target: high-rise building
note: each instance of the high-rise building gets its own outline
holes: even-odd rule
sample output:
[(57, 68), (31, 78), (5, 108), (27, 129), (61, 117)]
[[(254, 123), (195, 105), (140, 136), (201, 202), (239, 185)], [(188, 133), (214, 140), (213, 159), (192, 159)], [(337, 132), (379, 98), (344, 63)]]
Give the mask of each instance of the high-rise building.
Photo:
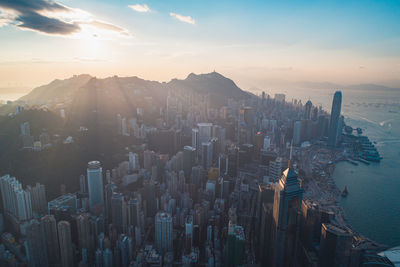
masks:
[(330, 267), (345, 266), (350, 266), (349, 261), (351, 256), (351, 252), (353, 235), (347, 230), (339, 226), (327, 223), (328, 224), (323, 223), (321, 230), (320, 249), (318, 266)]
[(302, 135), (301, 137), (302, 129), (302, 125), (301, 121), (297, 121), (294, 123), (293, 132), (293, 143), (296, 145), (300, 145), (300, 144), (302, 141)]
[(302, 189), (297, 175), (292, 168), (287, 168), (284, 172), (275, 188), (274, 199), (272, 235), (272, 243), (271, 247), (273, 251), (272, 267), (296, 266), (296, 257), (299, 235), (300, 223), (301, 215)]
[(165, 212), (158, 212), (155, 217), (155, 244), (160, 254), (164, 254), (164, 253), (172, 251), (173, 237), (173, 231), (172, 218), (170, 214)]
[(309, 120), (311, 119), (312, 105), (312, 103), (309, 99), (306, 103), (304, 113), (304, 119)]
[(131, 172), (135, 171), (139, 169), (139, 158), (137, 154), (135, 153), (129, 152), (129, 168), (130, 172)]
[(134, 230), (136, 228), (134, 227), (140, 226), (140, 211), (139, 202), (137, 198), (131, 198), (128, 202), (128, 226), (130, 227), (132, 226)]
[(87, 185), (86, 176), (84, 175), (80, 175), (79, 182), (80, 180), (80, 193), (87, 193)]
[(123, 194), (114, 192), (111, 199), (111, 207), (112, 221), (113, 225), (117, 230), (118, 233), (123, 233), (125, 229), (126, 225), (126, 205), (125, 200)]
[(30, 129), (30, 125), (29, 122), (25, 122), (20, 125), (21, 133), (22, 136), (27, 135), (29, 135), (27, 136), (31, 135)]
[(199, 131), (199, 144), (201, 144), (204, 142), (208, 142), (212, 135), (212, 123), (199, 123), (197, 124)]
[(40, 222), (34, 219), (28, 223), (26, 231), (26, 239), (25, 243), (26, 253), (28, 261), (28, 267), (44, 267), (49, 266), (48, 262), (45, 231), (43, 226)]
[(196, 150), (198, 154), (200, 146), (199, 135), (199, 129), (195, 128), (193, 128), (192, 131), (192, 147), (196, 149)]
[(36, 183), (36, 185), (32, 187), (28, 185), (26, 191), (30, 192), (32, 204), (32, 210), (37, 213), (41, 214), (45, 214), (47, 211), (47, 204), (46, 197), (45, 186), (39, 183)]
[(33, 215), (32, 212), (32, 205), (31, 196), (30, 192), (22, 189), (22, 185), (16, 178), (9, 175), (5, 175), (0, 178), (0, 188), (2, 197), (3, 209), (5, 212), (10, 214), (19, 221), (23, 221), (31, 219)]
[(224, 154), (220, 154), (218, 158), (218, 176), (221, 177), (225, 175), (227, 175), (228, 171), (228, 157)]
[(282, 173), (283, 158), (279, 157), (274, 160), (269, 162), (269, 176), (272, 181), (275, 181), (279, 179)]
[(207, 170), (212, 166), (213, 152), (212, 147), (212, 143), (210, 142), (203, 142), (202, 145), (202, 150), (201, 148), (202, 154), (201, 158), (202, 160), (202, 164), (203, 168)]
[(71, 227), (69, 222), (65, 221), (59, 221), (58, 225), (59, 245), (61, 254), (61, 263), (62, 267), (69, 267), (74, 265), (73, 252), (71, 234)]
[(229, 221), (228, 233), (226, 251), (227, 255), (226, 259), (226, 263), (228, 267), (241, 266), (243, 265), (244, 255), (244, 239), (245, 239), (243, 227), (235, 224), (231, 221)]
[(89, 198), (90, 211), (95, 214), (103, 213), (104, 209), (104, 201), (103, 182), (102, 169), (99, 161), (89, 161), (87, 171)]
[(332, 147), (333, 147), (337, 146), (338, 142), (339, 134), (341, 134), (341, 129), (339, 124), (341, 109), (342, 99), (342, 95), (341, 91), (336, 91), (333, 99), (331, 112), (329, 130), (328, 141), (328, 145)]
[(46, 240), (46, 245), (48, 257), (48, 261), (50, 265), (55, 265), (59, 263), (60, 261), (60, 253), (58, 235), (57, 228), (57, 224), (54, 216), (52, 215), (46, 215), (41, 218), (41, 222), (42, 222), (45, 234)]
[(87, 252), (91, 249), (95, 249), (90, 247), (90, 241), (91, 237), (90, 230), (89, 217), (91, 216), (87, 213), (83, 213), (85, 214), (81, 214), (76, 218), (78, 237), (78, 244), (81, 252), (84, 248)]
[(187, 178), (188, 180), (191, 174), (192, 167), (194, 166), (195, 162), (196, 155), (196, 150), (194, 147), (190, 146), (186, 146), (184, 147), (183, 156), (183, 168), (186, 180)]

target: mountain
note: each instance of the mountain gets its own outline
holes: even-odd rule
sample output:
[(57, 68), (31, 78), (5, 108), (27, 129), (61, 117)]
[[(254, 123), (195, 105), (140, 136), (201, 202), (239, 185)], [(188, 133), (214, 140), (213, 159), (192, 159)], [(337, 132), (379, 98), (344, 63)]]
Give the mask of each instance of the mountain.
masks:
[(41, 102), (52, 101), (57, 99), (61, 99), (72, 95), (81, 87), (87, 83), (92, 77), (87, 74), (82, 74), (80, 75), (75, 75), (70, 78), (62, 80), (57, 79), (46, 85), (41, 86), (34, 89), (29, 93), (18, 100), (20, 100), (34, 103)]
[(68, 79), (60, 80), (55, 80), (49, 84), (38, 87), (34, 89), (28, 94), (18, 99), (30, 103), (39, 103), (80, 101), (88, 92), (95, 93), (99, 98), (99, 95), (107, 95), (110, 101), (114, 101), (119, 104), (124, 103), (135, 106), (143, 104), (143, 97), (151, 97), (162, 104), (166, 97), (169, 91), (173, 91), (203, 95), (210, 95), (211, 105), (222, 105), (226, 104), (228, 98), (233, 98), (237, 100), (249, 97), (249, 93), (242, 90), (231, 80), (216, 72), (205, 74), (201, 74), (197, 75), (191, 72), (185, 80), (174, 79), (167, 83), (163, 83), (141, 79), (137, 77), (121, 77), (115, 76), (103, 79), (98, 79), (86, 74), (76, 75)]
[(198, 94), (203, 95), (210, 95), (210, 101), (212, 106), (220, 106), (227, 103), (226, 102), (228, 98), (232, 98), (237, 100), (244, 99), (249, 97), (249, 93), (242, 90), (230, 79), (214, 71), (214, 72), (206, 74), (197, 75), (193, 73), (189, 74), (187, 78), (183, 80), (174, 79), (168, 83), (168, 87), (173, 89), (184, 90), (186, 89)]

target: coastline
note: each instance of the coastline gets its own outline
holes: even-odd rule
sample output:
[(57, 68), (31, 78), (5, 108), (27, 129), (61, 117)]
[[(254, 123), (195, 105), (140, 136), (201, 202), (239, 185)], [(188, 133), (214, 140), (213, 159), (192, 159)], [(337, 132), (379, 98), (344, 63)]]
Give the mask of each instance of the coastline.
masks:
[(304, 198), (308, 199), (317, 204), (320, 210), (334, 213), (333, 222), (346, 229), (353, 234), (356, 241), (357, 246), (361, 246), (365, 249), (378, 250), (384, 250), (388, 248), (388, 246), (377, 242), (365, 236), (353, 228), (348, 221), (344, 210), (340, 204), (341, 195), (341, 191), (337, 186), (333, 178), (333, 174), (337, 163), (347, 161), (347, 157), (343, 155), (343, 151), (336, 150), (332, 150), (318, 146), (311, 146), (305, 158), (312, 159), (310, 172), (306, 172), (307, 181), (304, 186), (305, 190), (305, 194)]

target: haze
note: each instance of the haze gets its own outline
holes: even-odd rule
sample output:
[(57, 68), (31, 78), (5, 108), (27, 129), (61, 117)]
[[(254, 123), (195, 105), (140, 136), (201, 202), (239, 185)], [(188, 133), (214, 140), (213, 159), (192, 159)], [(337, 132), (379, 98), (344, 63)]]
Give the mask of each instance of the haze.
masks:
[(395, 87), (400, 87), (400, 8), (398, 1), (282, 1), (276, 2), (262, 1), (116, 1), (38, 0), (32, 3), (26, 0), (0, 0), (0, 88), (30, 88), (47, 83), (56, 78), (67, 78), (74, 74), (87, 73), (99, 77), (118, 76), (138, 76), (145, 79), (168, 81), (173, 78), (185, 78), (190, 72), (205, 73), (215, 70), (235, 80), (241, 88), (280, 86), (297, 81), (332, 82), (341, 84), (374, 83)]

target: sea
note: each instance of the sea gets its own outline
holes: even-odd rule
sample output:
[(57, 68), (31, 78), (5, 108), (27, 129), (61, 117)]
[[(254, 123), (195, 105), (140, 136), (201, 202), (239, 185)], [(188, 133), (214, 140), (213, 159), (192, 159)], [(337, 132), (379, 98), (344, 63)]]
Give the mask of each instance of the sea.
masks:
[[(355, 128), (359, 127), (363, 130), (363, 134), (369, 137), (370, 141), (375, 143), (376, 148), (383, 158), (380, 163), (372, 163), (368, 165), (361, 163), (357, 166), (345, 162), (337, 163), (332, 177), (340, 190), (347, 186), (349, 194), (346, 198), (341, 198), (340, 203), (345, 213), (345, 217), (352, 228), (363, 235), (377, 242), (391, 247), (400, 246), (400, 90), (372, 90), (351, 89), (342, 91), (342, 114), (345, 118), (345, 123)], [(330, 113), (333, 97), (335, 90), (319, 89), (306, 89), (298, 90), (275, 90), (286, 94), (286, 100), (299, 99), (304, 103), (308, 100), (312, 101), (314, 105), (320, 105)]]

